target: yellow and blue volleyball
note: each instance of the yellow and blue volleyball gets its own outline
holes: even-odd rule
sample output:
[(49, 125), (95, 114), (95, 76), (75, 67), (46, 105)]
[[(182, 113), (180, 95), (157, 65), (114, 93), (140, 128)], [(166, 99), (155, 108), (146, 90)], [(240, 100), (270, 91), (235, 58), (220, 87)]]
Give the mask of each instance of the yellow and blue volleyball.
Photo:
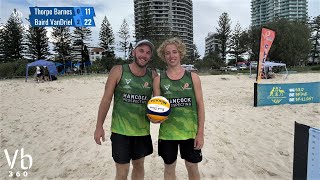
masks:
[(148, 101), (147, 106), (147, 115), (149, 118), (150, 119), (154, 121), (162, 121), (166, 119), (170, 113), (170, 105), (169, 100), (162, 96), (155, 96)]

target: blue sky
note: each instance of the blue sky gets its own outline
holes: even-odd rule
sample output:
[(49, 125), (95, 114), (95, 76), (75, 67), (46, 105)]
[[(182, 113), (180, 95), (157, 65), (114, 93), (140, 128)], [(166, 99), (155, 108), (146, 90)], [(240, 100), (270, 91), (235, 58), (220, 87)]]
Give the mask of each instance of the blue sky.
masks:
[[(126, 19), (129, 25), (130, 30), (133, 31), (134, 27), (134, 13), (133, 0), (56, 0), (52, 1), (46, 0), (0, 0), (0, 23), (5, 24), (13, 10), (15, 8), (22, 13), (22, 17), (26, 25), (28, 23), (24, 20), (30, 14), (29, 7), (40, 6), (54, 7), (73, 6), (90, 6), (94, 7), (96, 15), (95, 20), (96, 27), (92, 27), (92, 37), (91, 46), (98, 46), (98, 37), (101, 23), (104, 16), (106, 16), (111, 24), (117, 42), (119, 40), (117, 33), (124, 19)], [(205, 38), (209, 32), (214, 32), (217, 26), (217, 22), (220, 15), (224, 12), (228, 13), (232, 23), (232, 28), (236, 23), (240, 23), (241, 27), (244, 29), (249, 27), (251, 21), (250, 10), (250, 6), (251, 0), (193, 0), (194, 28), (194, 41), (202, 57), (204, 55), (205, 45)], [(314, 17), (320, 14), (320, 0), (308, 0), (308, 15)], [(123, 57), (123, 52), (116, 52), (116, 55)], [(50, 31), (51, 28), (47, 29)]]

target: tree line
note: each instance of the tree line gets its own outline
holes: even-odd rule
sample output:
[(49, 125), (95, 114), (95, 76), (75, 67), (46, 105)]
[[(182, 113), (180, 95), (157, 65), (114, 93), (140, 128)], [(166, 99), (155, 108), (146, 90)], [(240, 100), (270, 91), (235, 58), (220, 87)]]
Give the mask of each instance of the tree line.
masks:
[[(26, 63), (41, 59), (48, 59), (50, 52), (48, 33), (47, 29), (43, 27), (24, 27), (22, 20), (17, 11), (15, 9), (5, 24), (0, 29), (0, 65), (8, 63), (1, 67), (13, 66), (21, 63), (21, 67), (12, 68), (12, 72), (20, 68), (18, 75), (23, 75), (22, 70)], [(129, 63), (133, 61), (132, 52), (134, 44), (130, 40), (131, 38), (129, 26), (125, 18), (117, 34), (120, 40), (116, 45), (115, 40), (115, 35), (108, 19), (104, 16), (99, 33), (99, 44), (104, 50), (102, 58), (95, 61), (91, 67), (92, 71), (98, 72), (107, 70), (108, 71), (116, 64)], [(50, 40), (52, 44), (52, 49), (55, 53), (54, 61), (64, 64), (69, 61), (81, 62), (83, 64), (89, 60), (89, 49), (92, 33), (90, 28), (82, 27), (77, 27), (72, 29), (69, 27), (53, 27)], [(154, 43), (156, 49), (160, 43), (169, 37), (179, 36), (179, 34), (171, 31), (168, 27), (168, 22), (158, 23), (154, 23), (149, 13), (148, 6), (144, 7), (142, 19), (142, 23), (135, 26), (135, 31), (132, 36), (136, 42), (143, 39), (147, 39)], [(152, 63), (150, 65), (151, 68), (157, 68), (161, 69), (165, 68), (165, 63), (160, 60), (155, 51), (153, 51), (154, 54)], [(124, 57), (115, 57), (115, 50), (124, 52)]]
[[(20, 76), (24, 74), (23, 69), (28, 62), (30, 62), (41, 59), (48, 59), (50, 54), (49, 38), (47, 29), (43, 27), (25, 27), (18, 11), (15, 8), (13, 12), (10, 16), (5, 24), (1, 24), (0, 29), (0, 77), (4, 77), (17, 75)], [(60, 27), (53, 27), (51, 34), (52, 49), (55, 53), (55, 57), (51, 60), (65, 64), (69, 61), (85, 63), (90, 60), (89, 57), (89, 50), (92, 32), (90, 28), (84, 27), (76, 27), (72, 29), (66, 26)], [(120, 62), (120, 58), (115, 58), (114, 35), (110, 24), (108, 20), (105, 16), (102, 22), (99, 34), (99, 46), (104, 48), (105, 52), (103, 54), (104, 63), (98, 62), (95, 68), (100, 67), (97, 65), (104, 65), (104, 67), (99, 68), (99, 70), (106, 68), (106, 64), (107, 59), (112, 62)], [(128, 26), (124, 20), (123, 24), (118, 32), (123, 41), (121, 41), (119, 50), (128, 51), (129, 46), (128, 42), (129, 34)], [(107, 67), (109, 70), (113, 66), (109, 65)]]
[[(194, 64), (200, 69), (207, 67), (217, 68), (226, 65), (226, 57), (228, 53), (233, 59), (228, 64), (234, 64), (243, 60), (241, 55), (246, 52), (249, 53), (250, 60), (254, 61), (258, 60), (260, 40), (261, 28), (252, 26), (247, 29), (243, 30), (238, 22), (233, 30), (231, 28), (231, 20), (227, 13), (222, 13), (218, 21), (218, 26), (215, 30), (215, 38), (219, 44), (216, 49), (201, 59), (195, 44), (189, 54), (184, 58), (183, 63)], [(294, 66), (307, 63), (308, 57), (312, 57), (313, 61), (319, 57), (320, 25), (320, 16), (317, 16), (306, 23), (302, 22), (289, 21), (284, 19), (278, 19), (263, 26), (276, 31), (276, 37), (268, 56), (272, 60), (276, 60), (285, 63), (289, 66)], [(50, 54), (48, 32), (46, 28), (40, 27), (31, 27), (25, 28), (17, 10), (14, 10), (5, 24), (0, 27), (0, 64), (10, 63), (14, 64), (11, 71), (16, 71), (23, 68), (17, 66), (33, 61), (40, 59), (47, 59)], [(110, 70), (113, 65), (118, 64), (128, 63), (133, 61), (132, 53), (133, 45), (130, 41), (130, 30), (127, 21), (124, 19), (117, 34), (121, 40), (116, 45), (115, 40), (115, 36), (111, 25), (105, 15), (100, 28), (99, 37), (99, 46), (105, 49), (102, 58), (95, 61), (91, 67), (91, 70), (97, 72)], [(60, 62), (64, 64), (68, 61), (73, 61), (82, 62), (82, 64), (89, 60), (89, 49), (92, 32), (90, 28), (82, 27), (75, 27), (72, 32), (71, 27), (52, 27), (51, 38), (53, 46), (53, 50), (56, 54), (54, 61)], [(149, 7), (146, 3), (142, 10), (141, 20), (139, 24), (135, 24), (133, 38), (137, 41), (144, 39), (148, 39), (153, 42), (156, 48), (166, 39), (172, 37), (180, 37), (179, 33), (170, 29), (166, 21), (154, 23), (149, 12)], [(155, 50), (150, 66), (152, 68), (165, 69), (165, 64), (157, 55)], [(115, 57), (116, 46), (119, 51), (124, 52), (124, 58)], [(0, 70), (7, 69), (8, 64), (0, 67)]]
[[(312, 60), (311, 64), (315, 64), (315, 60), (319, 58), (320, 52), (320, 15), (315, 17), (307, 22), (291, 21), (284, 19), (277, 19), (262, 26), (274, 30), (276, 33), (276, 37), (268, 55), (267, 59), (285, 63), (289, 66), (307, 65), (309, 56)], [(262, 27), (258, 26), (251, 26), (247, 29), (243, 30), (238, 22), (233, 30), (231, 28), (231, 20), (226, 12), (219, 17), (215, 35), (216, 40), (219, 44), (216, 49), (203, 58), (203, 61), (197, 61), (197, 67), (207, 67), (218, 68), (221, 66), (226, 65), (226, 55), (229, 54), (233, 59), (227, 64), (233, 65), (240, 61), (244, 61), (241, 55), (247, 52), (249, 55), (249, 61), (257, 61), (259, 58), (259, 54), (261, 30)]]

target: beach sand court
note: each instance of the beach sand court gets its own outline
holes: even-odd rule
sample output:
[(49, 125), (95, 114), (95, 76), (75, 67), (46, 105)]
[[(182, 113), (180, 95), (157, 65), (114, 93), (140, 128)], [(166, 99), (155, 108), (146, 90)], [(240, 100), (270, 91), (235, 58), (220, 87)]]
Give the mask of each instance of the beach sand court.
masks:
[[(26, 84), (23, 79), (5, 80), (0, 82), (0, 143), (1, 147), (0, 158), (0, 179), (9, 179), (9, 171), (22, 173), (20, 150), (24, 148), (24, 153), (32, 156), (33, 162), (32, 167), (27, 170), (29, 179), (113, 179), (115, 175), (115, 168), (111, 153), (110, 131), (111, 109), (108, 114), (104, 126), (106, 133), (106, 141), (102, 146), (96, 145), (93, 137), (99, 104), (104, 91), (107, 75), (93, 75), (78, 77), (64, 77), (52, 82), (36, 83), (30, 79)], [(283, 105), (275, 106), (253, 107), (253, 90), (255, 79), (241, 74), (237, 75), (214, 75), (201, 76), (202, 85), (205, 103), (205, 143), (203, 149), (203, 160), (199, 165), (200, 172), (202, 179), (292, 179), (293, 159), (294, 121), (310, 126), (320, 128), (320, 104)], [(157, 139), (159, 125), (151, 124), (151, 132), (154, 148), (154, 153), (145, 159), (145, 179), (163, 179), (163, 160), (158, 156)], [(281, 83), (320, 82), (320, 73), (305, 73), (303, 74), (290, 74), (285, 81), (281, 75), (274, 79), (262, 80), (262, 83)], [(179, 156), (176, 170), (178, 179), (187, 179), (187, 173), (183, 161)], [(6, 149), (12, 161), (15, 150), (19, 150), (13, 169), (9, 167), (4, 150)], [(24, 161), (26, 167), (29, 163), (26, 157)]]

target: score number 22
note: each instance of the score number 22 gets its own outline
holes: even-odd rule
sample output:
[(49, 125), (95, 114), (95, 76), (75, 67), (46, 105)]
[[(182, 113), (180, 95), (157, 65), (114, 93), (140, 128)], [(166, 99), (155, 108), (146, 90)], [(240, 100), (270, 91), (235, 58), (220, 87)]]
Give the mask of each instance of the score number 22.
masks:
[[(91, 19), (84, 19), (84, 25), (87, 26), (91, 26), (92, 24), (91, 25), (92, 21)], [(77, 24), (80, 24), (80, 20), (78, 18), (77, 20)]]

